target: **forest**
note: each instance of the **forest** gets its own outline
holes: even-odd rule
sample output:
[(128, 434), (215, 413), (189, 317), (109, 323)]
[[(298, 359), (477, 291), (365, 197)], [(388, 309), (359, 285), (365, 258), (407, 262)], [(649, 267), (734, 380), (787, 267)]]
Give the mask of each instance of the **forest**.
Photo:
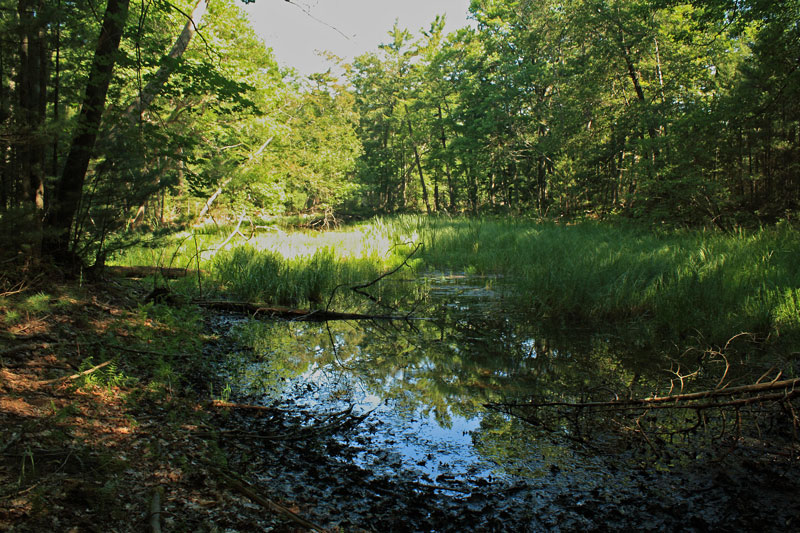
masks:
[(800, 0), (471, 0), (471, 26), (447, 33), (443, 15), (419, 29), (393, 25), (378, 48), (347, 61), (329, 54), (330, 70), (306, 76), (278, 64), (269, 43), (259, 39), (242, 7), (247, 0), (0, 0), (0, 529), (95, 531), (397, 531), (786, 530), (799, 525), (800, 383)]
[(0, 102), (2, 141), (0, 204), (4, 234), (14, 236), (5, 251), (41, 249), (93, 263), (115, 249), (133, 229), (194, 221), (210, 199), (234, 219), (243, 211), (253, 216), (339, 213), (358, 217), (399, 212), (502, 214), (560, 220), (621, 218), (674, 226), (715, 226), (725, 231), (794, 219), (800, 197), (798, 178), (798, 35), (796, 2), (719, 0), (693, 3), (663, 0), (619, 1), (473, 2), (470, 8), (478, 27), (445, 35), (441, 18), (417, 34), (395, 26), (380, 49), (342, 66), (340, 78), (326, 72), (303, 79), (281, 70), (233, 1), (129, 5), (123, 0), (101, 8), (89, 2), (31, 0), (3, 3)]

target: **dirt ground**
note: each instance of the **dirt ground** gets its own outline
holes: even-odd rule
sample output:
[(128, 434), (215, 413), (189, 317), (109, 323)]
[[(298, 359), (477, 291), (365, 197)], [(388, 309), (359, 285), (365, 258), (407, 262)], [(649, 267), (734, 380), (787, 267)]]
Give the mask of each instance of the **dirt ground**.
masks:
[(0, 531), (86, 531), (109, 532), (141, 531), (159, 524), (166, 531), (291, 531), (306, 528), (293, 501), (271, 501), (254, 487), (255, 496), (244, 496), (249, 488), (227, 468), (227, 457), (217, 445), (214, 420), (231, 409), (212, 404), (194, 391), (204, 369), (192, 361), (202, 357), (201, 342), (185, 343), (183, 354), (174, 349), (191, 335), (197, 341), (198, 330), (148, 317), (140, 308), (147, 291), (138, 285), (115, 281), (89, 286), (33, 287), (1, 296), (0, 307), (6, 318), (0, 337)]

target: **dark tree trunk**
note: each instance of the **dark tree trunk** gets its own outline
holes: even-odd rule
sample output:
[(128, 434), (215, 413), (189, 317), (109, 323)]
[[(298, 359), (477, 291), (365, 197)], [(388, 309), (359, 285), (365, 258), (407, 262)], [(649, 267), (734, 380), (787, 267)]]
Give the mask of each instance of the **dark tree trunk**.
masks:
[[(60, 63), (61, 57), (61, 19), (56, 24), (54, 37), (55, 51), (54, 71), (53, 82), (53, 122), (57, 125), (60, 118), (60, 71), (61, 67)], [(52, 171), (52, 176), (57, 176), (59, 172), (59, 136), (57, 132), (53, 135), (52, 160), (51, 165)], [(61, 0), (58, 1), (59, 12), (61, 8)]]
[(440, 140), (442, 145), (445, 170), (445, 173), (447, 178), (448, 192), (449, 208), (451, 211), (455, 209), (455, 193), (451, 170), (447, 158), (447, 140), (444, 126), (442, 108), (441, 103), (438, 106), (438, 116), (440, 124)]
[(17, 144), (17, 154), (19, 169), (20, 195), (18, 199), (23, 206), (41, 213), (44, 206), (44, 169), (45, 157), (43, 129), (46, 105), (47, 63), (46, 29), (41, 1), (18, 0), (18, 11), (20, 26), (18, 88), (18, 104), (17, 115), (18, 129), (20, 137)]
[(68, 258), (70, 250), (70, 228), (78, 210), (82, 195), (82, 191), (89, 163), (98, 133), (112, 72), (128, 12), (129, 0), (109, 0), (104, 17), (75, 133), (64, 168), (56, 189), (53, 203), (52, 216), (47, 220), (50, 231), (48, 250), (56, 257)]
[[(416, 166), (418, 171), (423, 198), (427, 213), (431, 215), (431, 208), (429, 200), (428, 192), (424, 177), (423, 171), (421, 165), (421, 160), (417, 146), (413, 138), (413, 131), (410, 117), (407, 116), (407, 122), (411, 145), (412, 143)], [(406, 111), (408, 114), (408, 109), (406, 106)]]

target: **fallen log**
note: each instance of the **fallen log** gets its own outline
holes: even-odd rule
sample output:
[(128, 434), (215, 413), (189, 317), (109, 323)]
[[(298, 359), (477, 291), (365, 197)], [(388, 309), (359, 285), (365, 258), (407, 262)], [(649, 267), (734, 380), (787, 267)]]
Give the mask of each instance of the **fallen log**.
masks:
[(161, 510), (161, 503), (163, 488), (159, 487), (154, 490), (150, 504), (150, 511), (149, 518), (150, 528), (152, 533), (161, 533), (162, 531), (160, 520)]
[(63, 343), (54, 343), (42, 342), (40, 343), (32, 343), (20, 344), (1, 350), (0, 351), (0, 358), (14, 356), (22, 352), (28, 352), (40, 349), (51, 349)]
[(186, 277), (191, 275), (195, 275), (199, 272), (195, 269), (171, 267), (139, 266), (111, 266), (105, 268), (108, 272), (122, 277), (131, 278), (139, 278), (160, 275), (166, 279), (176, 279)]
[(269, 306), (244, 302), (236, 302), (221, 300), (212, 301), (204, 300), (192, 300), (194, 304), (211, 309), (251, 314), (255, 317), (272, 318), (277, 318), (295, 321), (310, 322), (319, 322), (339, 320), (409, 320), (411, 317), (392, 315), (376, 315), (355, 313), (339, 312), (320, 309), (319, 310), (299, 309), (277, 306)]

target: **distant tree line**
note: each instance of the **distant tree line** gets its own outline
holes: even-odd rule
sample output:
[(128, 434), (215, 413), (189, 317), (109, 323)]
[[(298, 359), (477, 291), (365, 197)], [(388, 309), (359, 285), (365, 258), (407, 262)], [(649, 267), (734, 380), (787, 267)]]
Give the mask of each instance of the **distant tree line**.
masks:
[(473, 0), (470, 10), (478, 26), (445, 36), (439, 18), (417, 38), (396, 26), (380, 51), (357, 58), (350, 74), (361, 119), (360, 134), (364, 148), (358, 174), (372, 206), (378, 210), (410, 210), (526, 213), (541, 216), (603, 216), (614, 214), (649, 220), (696, 224), (713, 222), (721, 226), (774, 221), (797, 211), (800, 194), (800, 6), (797, 1), (741, 0), (684, 1), (670, 0)]

